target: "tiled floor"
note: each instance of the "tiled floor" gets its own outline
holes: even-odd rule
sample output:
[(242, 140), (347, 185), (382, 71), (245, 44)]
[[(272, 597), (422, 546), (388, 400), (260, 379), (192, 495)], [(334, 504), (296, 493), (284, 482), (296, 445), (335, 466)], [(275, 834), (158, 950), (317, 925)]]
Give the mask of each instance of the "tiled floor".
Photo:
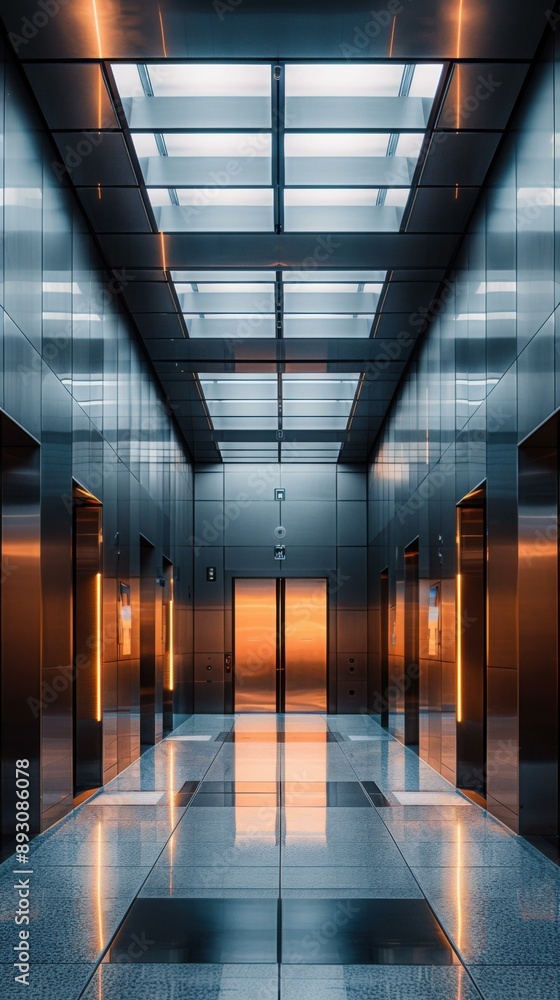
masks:
[[(43, 1000), (164, 1000), (466, 1000), (560, 1000), (560, 868), (460, 795), (444, 779), (365, 716), (194, 716), (66, 819), (33, 843), (29, 866), (21, 874), (12, 858), (0, 867), (0, 996), (5, 1000), (22, 995)], [(30, 880), (30, 987), (14, 983), (16, 884), (20, 876)]]

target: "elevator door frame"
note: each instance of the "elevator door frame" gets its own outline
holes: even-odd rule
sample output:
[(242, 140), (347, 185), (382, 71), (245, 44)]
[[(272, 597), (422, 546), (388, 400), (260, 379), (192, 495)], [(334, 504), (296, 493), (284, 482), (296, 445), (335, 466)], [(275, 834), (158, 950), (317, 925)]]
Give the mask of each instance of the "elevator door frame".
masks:
[[(324, 706), (313, 710), (317, 713), (328, 711), (329, 697), (329, 603), (328, 578), (323, 576), (303, 577), (251, 577), (234, 577), (232, 581), (233, 589), (232, 613), (234, 661), (233, 676), (233, 712), (239, 711), (236, 702), (236, 588), (238, 583), (247, 580), (254, 580), (266, 582), (275, 581), (276, 585), (276, 703), (275, 714), (286, 714), (286, 652), (285, 629), (285, 610), (286, 602), (285, 593), (286, 583), (311, 580), (325, 585), (325, 648), (324, 697)], [(302, 709), (293, 709), (294, 713), (298, 711), (305, 711)]]
[[(456, 779), (458, 787), (475, 793), (485, 799), (487, 791), (487, 678), (488, 668), (487, 645), (487, 531), (486, 482), (483, 482), (463, 498), (457, 506), (457, 577), (458, 581), (456, 622), (457, 636), (457, 746)], [(474, 543), (465, 547), (465, 539), (480, 537), (476, 533), (463, 531), (463, 520), (470, 514), (475, 525), (481, 525), (481, 540), (477, 563)]]

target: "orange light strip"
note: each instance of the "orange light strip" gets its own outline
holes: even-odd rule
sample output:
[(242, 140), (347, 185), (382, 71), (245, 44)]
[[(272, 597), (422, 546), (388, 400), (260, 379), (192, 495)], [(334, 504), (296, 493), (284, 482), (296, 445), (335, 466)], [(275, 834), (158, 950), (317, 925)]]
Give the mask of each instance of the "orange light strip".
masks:
[(165, 242), (165, 236), (163, 232), (161, 232), (160, 235), (161, 250), (162, 260), (162, 266), (164, 271), (167, 271), (166, 253)]
[(457, 708), (456, 717), (458, 723), (462, 722), (462, 650), (461, 621), (462, 587), (461, 574), (457, 574), (457, 610), (456, 614), (457, 622)]
[(99, 946), (101, 952), (105, 944), (104, 935), (102, 897), (102, 874), (103, 870), (102, 863), (102, 821), (100, 820), (97, 827), (97, 878), (96, 882), (97, 910), (97, 914), (99, 937)]
[(158, 10), (160, 26), (162, 43), (163, 53), (166, 58), (168, 56), (166, 44), (164, 27), (162, 10), (160, 5), (158, 3)]
[(102, 722), (102, 574), (99, 572), (96, 576), (96, 718), (98, 722)]
[(172, 598), (169, 602), (169, 687), (172, 692), (174, 688), (174, 612), (173, 601)]
[[(461, 122), (461, 75), (461, 66), (455, 66), (455, 72), (457, 75), (457, 111), (456, 122), (457, 130), (459, 130)], [(462, 42), (462, 30), (463, 8), (463, 0), (459, 0), (457, 35), (457, 58), (460, 58)]]
[(457, 878), (456, 883), (457, 901), (457, 946), (460, 951), (462, 944), (463, 916), (462, 871), (462, 841), (460, 819), (457, 822)]
[(101, 58), (103, 58), (102, 51), (102, 47), (100, 26), (98, 13), (96, 0), (92, 0), (93, 13), (96, 32), (98, 46), (99, 56)]
[(391, 35), (389, 53), (390, 58), (393, 56), (394, 38), (395, 37), (396, 21), (397, 19), (395, 14), (393, 19)]

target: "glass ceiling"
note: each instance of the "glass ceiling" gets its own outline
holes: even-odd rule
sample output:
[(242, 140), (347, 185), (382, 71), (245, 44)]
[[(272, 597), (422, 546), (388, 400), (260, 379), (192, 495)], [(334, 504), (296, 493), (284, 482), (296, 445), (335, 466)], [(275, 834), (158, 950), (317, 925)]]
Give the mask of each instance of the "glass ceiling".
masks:
[[(328, 462), (337, 460), (351, 412), (360, 377), (358, 373), (334, 375), (328, 373), (251, 375), (199, 373), (199, 380), (224, 461), (321, 461)], [(276, 439), (285, 431), (298, 432), (288, 441)]]
[(158, 227), (163, 232), (396, 232), (400, 229), (443, 65), (390, 64), (289, 64), (277, 67), (270, 64), (114, 64), (112, 68)]
[[(164, 233), (368, 233), (400, 231), (442, 71), (442, 64), (200, 64), (114, 64), (112, 68), (158, 230)], [(386, 282), (387, 272), (314, 270), (239, 271), (174, 271), (170, 274), (189, 337), (232, 340), (298, 338), (369, 338)], [(347, 431), (360, 379), (358, 374), (315, 373), (254, 375), (198, 373), (200, 385), (224, 461), (336, 461)]]

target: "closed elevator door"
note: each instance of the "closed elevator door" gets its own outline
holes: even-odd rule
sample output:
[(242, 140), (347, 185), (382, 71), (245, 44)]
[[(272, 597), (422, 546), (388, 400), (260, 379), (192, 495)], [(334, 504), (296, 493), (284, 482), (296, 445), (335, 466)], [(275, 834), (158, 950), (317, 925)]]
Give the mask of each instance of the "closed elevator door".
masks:
[(327, 709), (327, 602), (326, 579), (292, 579), (282, 580), (250, 579), (235, 581), (234, 600), (235, 657), (234, 668), (235, 711), (284, 712), (319, 712)]

